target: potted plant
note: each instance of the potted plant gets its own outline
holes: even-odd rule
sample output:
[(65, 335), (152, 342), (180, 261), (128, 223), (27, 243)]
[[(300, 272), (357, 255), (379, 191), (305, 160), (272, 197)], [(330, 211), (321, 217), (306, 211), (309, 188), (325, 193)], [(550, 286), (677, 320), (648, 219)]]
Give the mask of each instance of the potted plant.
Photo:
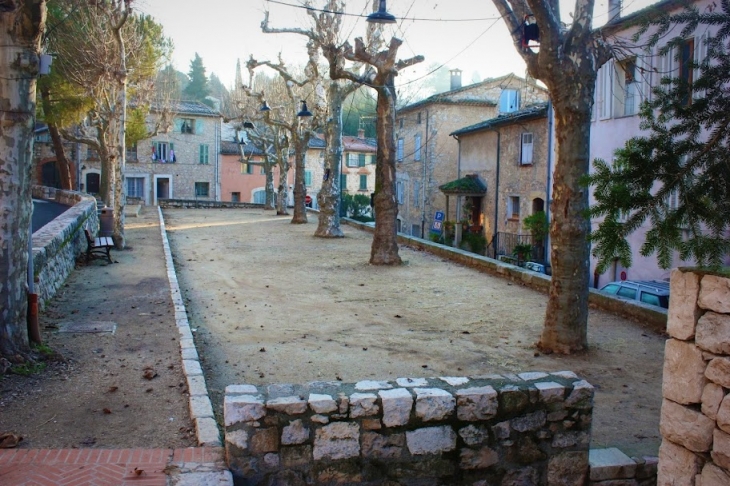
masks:
[(532, 251), (532, 245), (528, 243), (520, 243), (514, 246), (513, 252), (513, 256), (517, 258), (518, 262), (518, 265), (520, 265), (527, 261), (531, 255)]

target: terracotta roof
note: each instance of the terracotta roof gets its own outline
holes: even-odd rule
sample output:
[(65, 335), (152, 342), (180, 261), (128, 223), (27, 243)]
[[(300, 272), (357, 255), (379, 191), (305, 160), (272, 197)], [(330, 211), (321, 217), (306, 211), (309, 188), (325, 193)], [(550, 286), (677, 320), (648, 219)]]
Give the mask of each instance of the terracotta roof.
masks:
[(486, 184), (475, 174), (471, 174), (464, 177), (439, 186), (439, 188), (444, 194), (455, 195), (481, 195), (486, 194), (487, 190)]
[[(377, 150), (377, 141), (373, 138), (361, 138), (343, 135), (342, 138), (344, 151), (352, 152), (375, 153)], [(326, 148), (326, 143), (322, 134), (316, 134), (316, 136), (311, 138), (309, 142), (309, 148), (319, 148), (323, 149)]]
[[(198, 101), (178, 101), (176, 102), (172, 102), (170, 108), (172, 112), (178, 115), (189, 115), (215, 117), (222, 117), (221, 113)], [(155, 103), (151, 103), (150, 106), (151, 111), (160, 111), (159, 105)], [(129, 106), (135, 106), (133, 102)]]
[(458, 136), (507, 125), (528, 120), (547, 117), (548, 103), (540, 103), (511, 113), (503, 114), (499, 116), (455, 131), (450, 134), (452, 136)]

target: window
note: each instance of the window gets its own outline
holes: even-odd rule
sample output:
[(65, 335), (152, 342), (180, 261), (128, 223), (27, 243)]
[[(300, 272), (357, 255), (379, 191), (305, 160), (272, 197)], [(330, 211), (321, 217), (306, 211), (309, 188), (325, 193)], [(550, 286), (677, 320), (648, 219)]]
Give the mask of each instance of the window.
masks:
[(658, 306), (662, 306), (660, 299), (658, 295), (646, 292), (641, 292), (640, 301), (648, 304)]
[(404, 151), (404, 141), (401, 137), (397, 141), (397, 149), (396, 158), (398, 162), (402, 162), (403, 161)]
[(87, 159), (98, 160), (99, 158), (98, 152), (94, 149), (90, 147), (87, 147)]
[(231, 195), (231, 201), (234, 202), (240, 202), (240, 197), (241, 193), (239, 192), (232, 192)]
[(144, 183), (145, 179), (142, 177), (126, 177), (127, 196), (129, 197), (144, 198)]
[(371, 165), (375, 165), (376, 163), (376, 156), (371, 154), (372, 155), (368, 155), (367, 157)]
[(198, 197), (208, 197), (209, 195), (209, 182), (195, 182), (195, 196)]
[(533, 162), (533, 133), (522, 133), (521, 138), (521, 148), (520, 165), (531, 165)]
[(206, 144), (200, 144), (199, 149), (199, 163), (205, 165), (209, 164), (209, 146)]
[(420, 225), (416, 224), (412, 224), (411, 231), (411, 235), (415, 237), (421, 237), (421, 229)]
[(264, 166), (262, 164), (260, 168), (260, 173), (261, 175), (265, 175), (266, 174), (266, 170)]
[(617, 293), (620, 287), (619, 285), (615, 284), (611, 284), (607, 285), (602, 289), (601, 290), (608, 293), (615, 294)]
[(420, 207), (420, 185), (418, 181), (414, 181), (413, 184), (413, 204), (414, 208), (416, 208)]
[(307, 187), (311, 187), (312, 185), (312, 171), (310, 170), (305, 170), (305, 186)]
[(366, 161), (365, 154), (361, 153), (362, 154), (358, 154), (358, 167), (365, 167), (366, 163)]
[(166, 142), (152, 142), (152, 161), (160, 163), (172, 163), (176, 162), (176, 157), (174, 151), (174, 144)]
[(681, 102), (686, 105), (690, 104), (692, 98), (689, 94), (694, 80), (694, 70), (693, 66), (694, 60), (694, 39), (685, 39), (679, 47), (679, 54), (678, 58), (679, 62), (679, 71), (678, 76), (687, 91), (683, 96)]
[(421, 112), (418, 112), (417, 115), (417, 119), (416, 123), (419, 124), (423, 123), (422, 122), (422, 116)]
[(513, 89), (503, 89), (500, 95), (499, 113), (509, 113), (514, 112), (519, 110), (520, 106), (520, 95), (519, 90)]
[(347, 158), (347, 166), (350, 167), (358, 167), (358, 154), (352, 153), (348, 153)]
[(360, 175), (359, 178), (359, 190), (364, 191), (368, 190), (367, 189), (367, 175)]
[(193, 134), (194, 132), (195, 124), (195, 120), (190, 118), (183, 118), (181, 121), (181, 127), (180, 132), (184, 134)]
[(416, 134), (418, 135), (415, 135), (414, 145), (415, 143), (414, 152), (414, 160), (416, 161), (420, 161), (421, 159), (421, 151), (422, 139), (420, 134)]
[(341, 174), (340, 177), (340, 188), (341, 192), (346, 192), (347, 190), (347, 174)]
[(619, 290), (618, 289), (617, 295), (631, 299), (636, 299), (636, 293), (637, 293), (636, 289), (634, 289), (622, 286)]
[(132, 162), (136, 162), (138, 161), (137, 150), (137, 145), (135, 142), (134, 144), (126, 146), (126, 161)]
[(516, 196), (510, 196), (508, 199), (508, 219), (513, 220), (515, 219), (518, 220), (520, 219), (520, 198)]
[(615, 106), (615, 116), (629, 116), (637, 114), (639, 106), (641, 101), (640, 86), (641, 77), (637, 65), (637, 58), (633, 57), (615, 62), (615, 78), (614, 89), (616, 101)]
[(253, 165), (248, 163), (242, 163), (241, 166), (241, 173), (244, 174), (253, 174)]
[(400, 205), (404, 204), (404, 182), (402, 181), (397, 181), (396, 184), (396, 189), (397, 201)]
[(398, 121), (399, 129), (403, 129), (404, 123), (403, 117), (402, 119), (401, 117)]
[(266, 202), (266, 194), (265, 190), (258, 190), (253, 193), (253, 203), (256, 204), (265, 204)]

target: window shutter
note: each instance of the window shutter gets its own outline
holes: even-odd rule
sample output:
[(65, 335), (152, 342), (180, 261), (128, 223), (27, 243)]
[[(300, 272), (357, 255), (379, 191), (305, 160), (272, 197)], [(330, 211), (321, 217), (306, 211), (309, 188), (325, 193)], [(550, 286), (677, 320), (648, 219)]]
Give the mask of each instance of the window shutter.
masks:
[(414, 136), (415, 137), (414, 160), (419, 161), (421, 160), (421, 151), (422, 139), (420, 134)]
[(366, 163), (365, 162), (365, 154), (361, 153), (359, 154), (358, 155), (358, 167), (365, 167)]
[(675, 75), (673, 71), (673, 60), (674, 48), (668, 50), (668, 51), (661, 55), (660, 64), (660, 70), (658, 84), (663, 86), (663, 89), (671, 90), (671, 81), (669, 85), (662, 85), (662, 79), (667, 78), (673, 79)]
[(305, 171), (305, 184), (308, 188), (309, 187), (312, 185), (312, 172), (310, 171)]
[(533, 133), (522, 133), (522, 143), (521, 158), (520, 163), (523, 165), (527, 165), (532, 164), (533, 160)]
[(176, 133), (180, 133), (182, 129), (182, 126), (183, 120), (179, 118), (175, 118), (174, 121), (174, 132)]
[(193, 133), (196, 134), (203, 134), (204, 132), (204, 120), (195, 119), (194, 122), (194, 128)]

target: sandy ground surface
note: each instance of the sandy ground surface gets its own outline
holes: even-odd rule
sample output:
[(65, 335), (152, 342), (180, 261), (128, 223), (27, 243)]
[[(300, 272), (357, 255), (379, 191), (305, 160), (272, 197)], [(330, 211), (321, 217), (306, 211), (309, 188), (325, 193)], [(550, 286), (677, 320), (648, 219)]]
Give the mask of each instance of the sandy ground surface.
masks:
[(345, 239), (331, 240), (313, 238), (317, 215), (310, 215), (309, 225), (290, 225), (290, 218), (254, 210), (165, 210), (165, 219), (180, 280), (216, 414), (220, 417), (225, 386), (229, 384), (301, 383), (316, 380), (393, 379), (399, 377), (455, 376), (508, 372), (572, 370), (596, 386), (592, 447), (617, 446), (630, 455), (656, 455), (660, 441), (658, 429), (664, 337), (623, 318), (592, 310), (589, 322), (590, 352), (570, 357), (538, 354), (533, 344), (539, 339), (547, 297), (531, 289), (457, 265), (423, 252), (400, 248), (405, 265), (395, 268), (369, 266), (371, 235), (345, 226)]
[[(98, 260), (79, 265), (40, 316), (44, 343), (56, 352), (56, 358), (43, 363), (46, 369), (30, 376), (8, 375), (0, 378), (0, 433), (12, 431), (23, 437), (20, 448), (166, 448), (195, 446), (196, 442), (188, 410), (188, 400), (179, 349), (178, 336), (166, 273), (157, 208), (145, 208), (140, 217), (127, 219), (126, 234), (129, 247), (127, 251), (112, 251), (114, 265)], [(104, 329), (110, 323), (116, 326), (115, 333), (62, 332), (68, 324), (87, 329)]]

